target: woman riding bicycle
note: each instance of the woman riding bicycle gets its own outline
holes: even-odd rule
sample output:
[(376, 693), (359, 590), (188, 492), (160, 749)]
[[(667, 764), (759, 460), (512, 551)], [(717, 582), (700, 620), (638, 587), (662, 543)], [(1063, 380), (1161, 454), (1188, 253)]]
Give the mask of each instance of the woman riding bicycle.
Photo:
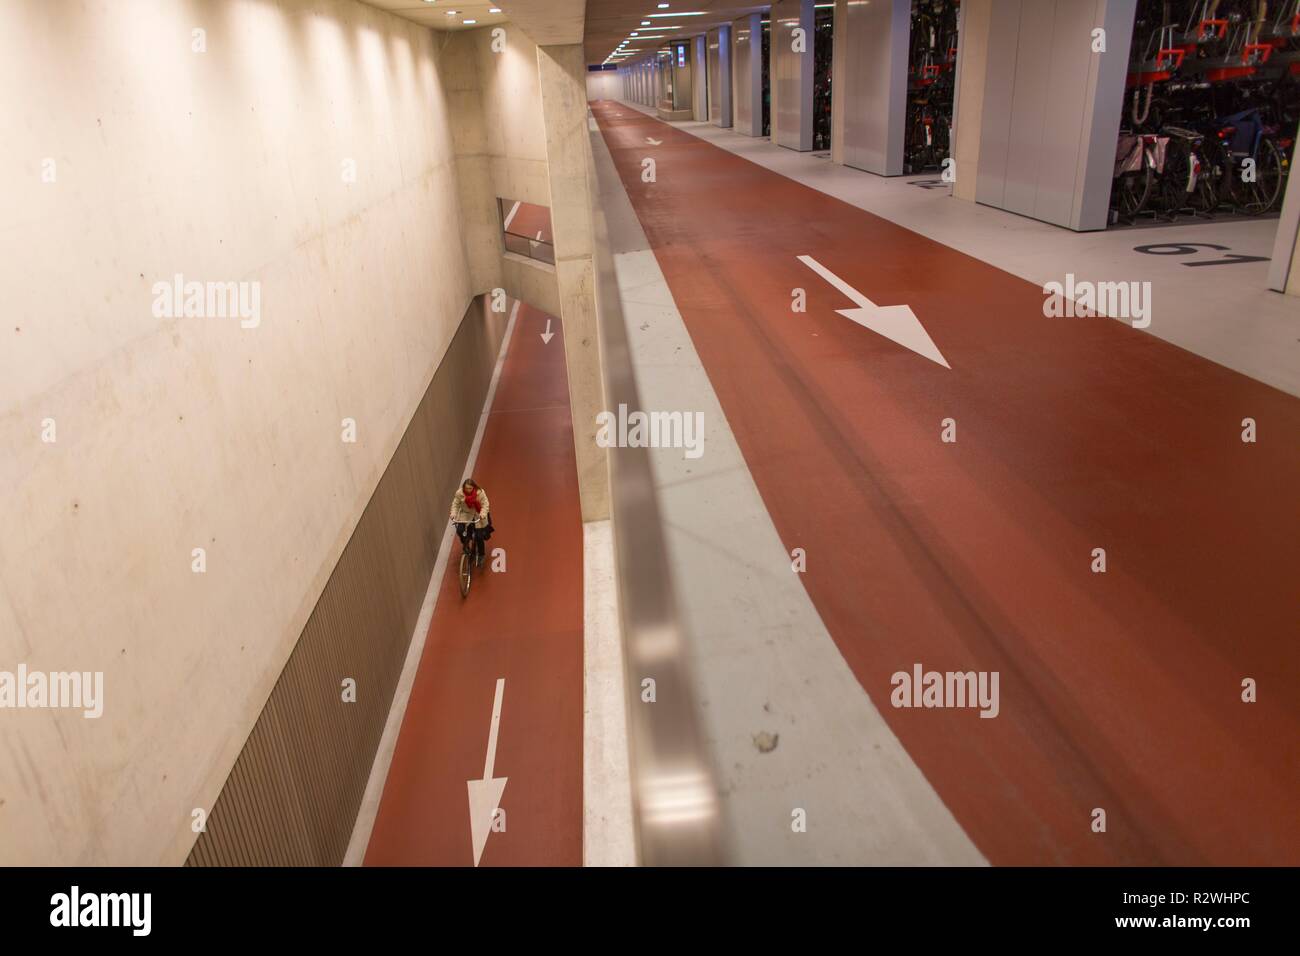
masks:
[(467, 478), (454, 495), (450, 512), (450, 520), (456, 525), (456, 532), (464, 547), (473, 554), (479, 567), (483, 564), (485, 552), (485, 541), (492, 531), (488, 498), (484, 490), (471, 478)]

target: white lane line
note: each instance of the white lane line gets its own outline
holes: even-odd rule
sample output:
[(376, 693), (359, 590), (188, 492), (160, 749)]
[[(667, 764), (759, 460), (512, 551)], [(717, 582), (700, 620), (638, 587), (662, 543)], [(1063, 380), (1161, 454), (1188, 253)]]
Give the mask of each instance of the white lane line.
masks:
[(486, 756), (482, 780), (467, 780), (471, 832), (475, 867), (479, 865), (508, 777), (493, 778), (505, 679), (497, 678)]
[(514, 217), (517, 213), (521, 205), (521, 201), (515, 201), (513, 206), (504, 221), (504, 229), (508, 230)]
[(583, 585), (584, 589), (583, 796), (583, 866), (635, 866), (637, 862), (628, 751), (626, 685), (611, 520), (605, 519), (583, 524), (584, 542)]
[(805, 264), (858, 306), (853, 309), (836, 309), (837, 313), (872, 331), (885, 337), (947, 368), (951, 367), (912, 310), (908, 305), (879, 306), (810, 256), (800, 255), (797, 260)]

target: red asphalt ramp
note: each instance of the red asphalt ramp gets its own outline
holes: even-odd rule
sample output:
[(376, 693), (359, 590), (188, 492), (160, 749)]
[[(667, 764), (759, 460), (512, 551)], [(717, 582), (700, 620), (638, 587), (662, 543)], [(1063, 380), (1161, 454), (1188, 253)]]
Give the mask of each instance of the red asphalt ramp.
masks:
[[(549, 344), (542, 342), (548, 316), (521, 304), (480, 447), (474, 476), (489, 496), (497, 523), (484, 569), (476, 574), (467, 599), (460, 596), (457, 577), (460, 544), (456, 543), (438, 592), (434, 613), (365, 857), (365, 865), (474, 865), (467, 782), (483, 778), (497, 681), (504, 679), (493, 776), (507, 780), (499, 805), (505, 816), (505, 831), (489, 833), (479, 865), (580, 866), (582, 862), (583, 538), (562, 334), (557, 320)], [(506, 550), (506, 571), (493, 573), (487, 568), (497, 547)]]
[[(980, 850), (994, 864), (1300, 864), (1300, 401), (1112, 319), (1044, 317), (1041, 288), (848, 204), (817, 192), (627, 107), (606, 100), (591, 105), (615, 164), (772, 519), (788, 549), (807, 548), (805, 587), (846, 661), (914, 760)], [(895, 709), (890, 676), (918, 664), (927, 670), (1000, 672), (1000, 714), (985, 720), (972, 709)], [(878, 305), (909, 304), (952, 368), (944, 367), (836, 314), (853, 303), (796, 257), (811, 256)], [(1258, 422), (1258, 443), (1240, 440), (1245, 417)], [(1092, 573), (1093, 548), (1106, 549), (1107, 573)], [(1240, 700), (1246, 677), (1258, 682), (1258, 703)], [(807, 290), (807, 313), (790, 309), (795, 288)], [(642, 182), (642, 159), (656, 159), (656, 182)], [(956, 420), (956, 443), (940, 441), (945, 418)], [(1106, 832), (1092, 831), (1097, 808), (1106, 811)]]

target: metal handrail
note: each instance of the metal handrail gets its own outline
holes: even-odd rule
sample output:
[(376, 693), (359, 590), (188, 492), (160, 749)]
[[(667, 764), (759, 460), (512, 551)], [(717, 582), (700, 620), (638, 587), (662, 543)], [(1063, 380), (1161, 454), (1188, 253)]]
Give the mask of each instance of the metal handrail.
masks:
[[(712, 765), (699, 725), (686, 656), (686, 641), (678, 610), (647, 448), (609, 448), (608, 453), (611, 512), (624, 660), (633, 815), (639, 861), (646, 865), (721, 865), (723, 858), (719, 802)], [(587, 152), (594, 242), (595, 298), (606, 403), (641, 409), (601, 197), (607, 190), (623, 188), (616, 178), (597, 169), (591, 149)], [(643, 680), (654, 679), (655, 703), (642, 702)], [(601, 134), (592, 130), (592, 144)]]

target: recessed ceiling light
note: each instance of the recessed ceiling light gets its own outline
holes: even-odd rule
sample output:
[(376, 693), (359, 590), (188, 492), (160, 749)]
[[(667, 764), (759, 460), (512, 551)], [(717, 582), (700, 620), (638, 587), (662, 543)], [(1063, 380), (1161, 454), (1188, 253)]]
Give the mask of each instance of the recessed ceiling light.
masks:
[(646, 20), (644, 20), (640, 22), (641, 27), (642, 26), (651, 26), (650, 21)]
[(467, 19), (462, 22), (467, 25), (471, 25), (476, 24), (477, 21), (473, 19)]
[(630, 33), (630, 37), (634, 37), (638, 36), (638, 32), (633, 31), (635, 32)]
[(657, 5), (658, 9), (665, 9), (669, 8), (669, 3), (660, 3)]
[(703, 11), (698, 11), (694, 12), (664, 13), (651, 14), (646, 16), (653, 18), (675, 17), (682, 16), (695, 16), (704, 15)]
[(496, 14), (502, 13), (501, 8), (493, 7), (489, 9), (489, 13)]

